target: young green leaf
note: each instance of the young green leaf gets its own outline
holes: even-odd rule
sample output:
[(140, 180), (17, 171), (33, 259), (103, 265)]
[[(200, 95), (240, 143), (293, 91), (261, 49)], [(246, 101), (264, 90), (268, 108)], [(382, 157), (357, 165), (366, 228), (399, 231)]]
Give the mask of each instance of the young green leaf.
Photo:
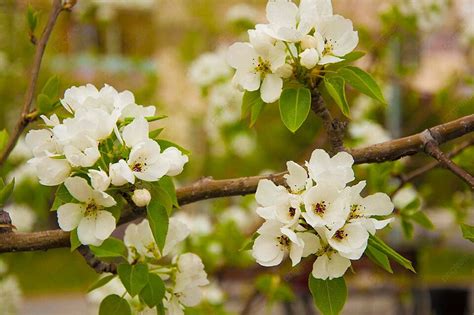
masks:
[(117, 268), (117, 273), (120, 279), (126, 290), (130, 293), (131, 291), (131, 283), (130, 279), (132, 270), (132, 265), (131, 265), (127, 263), (122, 263), (124, 264), (119, 264)]
[(81, 244), (78, 238), (77, 229), (74, 229), (74, 230), (70, 232), (70, 251), (72, 252), (78, 248)]
[(42, 89), (41, 94), (42, 94), (46, 95), (49, 99), (53, 100), (58, 97), (59, 91), (59, 83), (60, 83), (59, 79), (56, 75), (54, 76), (53, 76), (49, 79), (48, 80)]
[(3, 151), (3, 150), (8, 142), (9, 137), (8, 133), (6, 129), (4, 129), (0, 131), (0, 152)]
[(28, 27), (30, 31), (30, 33), (34, 33), (35, 30), (37, 26), (38, 20), (38, 12), (34, 10), (32, 6), (30, 5), (28, 5), (27, 12), (27, 19)]
[(177, 199), (175, 186), (172, 178), (168, 176), (163, 176), (159, 181), (159, 186), (167, 193), (171, 200), (172, 206), (179, 207), (178, 201)]
[(314, 302), (323, 315), (336, 315), (340, 313), (344, 306), (347, 296), (347, 288), (343, 277), (337, 278), (330, 280), (323, 280), (314, 278), (310, 273), (308, 284), (310, 290), (313, 297)]
[(262, 102), (258, 102), (251, 107), (250, 112), (250, 122), (249, 127), (253, 127), (261, 113), (265, 104), (263, 101)]
[(15, 183), (15, 178), (8, 184), (3, 186), (0, 190), (0, 207), (3, 207), (7, 201), (10, 197), (13, 191)]
[(311, 92), (306, 88), (289, 88), (282, 91), (279, 102), (280, 115), (282, 120), (285, 125), (290, 131), (294, 133), (299, 129), (306, 119), (309, 113), (311, 106)]
[(385, 270), (390, 273), (393, 273), (388, 257), (385, 254), (378, 250), (374, 247), (370, 245), (368, 245), (366, 249), (365, 253), (369, 258), (372, 261), (379, 266)]
[(251, 238), (247, 240), (245, 244), (238, 250), (240, 251), (244, 251), (252, 249), (253, 246), (256, 238), (258, 237), (258, 233), (254, 233)]
[(169, 220), (168, 213), (165, 207), (162, 205), (158, 199), (152, 197), (150, 202), (147, 207), (147, 215), (154, 238), (160, 250), (162, 250), (164, 246), (168, 229)]
[(413, 224), (409, 221), (405, 219), (402, 218), (401, 223), (402, 228), (404, 235), (407, 239), (413, 239), (414, 233), (414, 228)]
[(469, 225), (465, 224), (461, 224), (461, 230), (464, 238), (471, 241), (472, 242), (474, 242), (474, 226)]
[(370, 235), (369, 237), (368, 244), (373, 247), (385, 254), (392, 259), (402, 266), (411, 271), (415, 272), (415, 271), (411, 262), (410, 261), (399, 254), (380, 239), (374, 235)]
[(251, 109), (256, 106), (260, 106), (264, 103), (260, 96), (260, 90), (255, 90), (257, 91), (245, 91), (243, 97), (242, 102), (241, 113), (241, 117), (244, 118), (249, 114)]
[(53, 204), (51, 208), (51, 211), (55, 211), (62, 205), (66, 203), (74, 202), (76, 200), (72, 196), (67, 189), (64, 184), (61, 184), (56, 191), (55, 198)]
[(429, 219), (423, 211), (416, 211), (415, 213), (411, 215), (411, 219), (423, 227), (427, 229), (434, 229), (434, 226), (430, 219)]
[(140, 291), (140, 296), (147, 305), (151, 308), (161, 303), (164, 297), (166, 289), (163, 280), (158, 276), (154, 274), (149, 274), (148, 282), (146, 286)]
[(154, 139), (156, 139), (161, 133), (164, 129), (165, 128), (159, 128), (149, 132), (149, 138)]
[(380, 88), (376, 82), (371, 75), (359, 68), (351, 66), (346, 67), (342, 68), (337, 73), (344, 78), (350, 85), (362, 93), (363, 93), (385, 104), (386, 102)]
[(41, 113), (47, 113), (51, 112), (54, 108), (54, 104), (46, 94), (39, 94), (36, 101), (37, 105), (38, 108)]
[(120, 257), (127, 258), (127, 248), (121, 240), (111, 237), (103, 242), (101, 246), (95, 247), (97, 246), (89, 246), (94, 255), (100, 258)]
[(173, 142), (167, 140), (161, 139), (155, 139), (156, 142), (160, 145), (161, 151), (165, 150), (167, 148), (171, 147), (175, 147), (180, 150), (183, 154), (189, 155), (190, 153), (191, 152)]
[(354, 51), (350, 53), (349, 53), (342, 57), (343, 60), (339, 62), (332, 64), (327, 65), (324, 70), (329, 70), (334, 71), (339, 69), (342, 67), (346, 66), (359, 59), (366, 55), (366, 53), (362, 51)]
[(148, 283), (148, 268), (146, 264), (138, 264), (134, 265), (124, 264), (120, 264), (117, 271), (120, 279), (125, 287), (132, 297), (136, 296)]
[(112, 280), (117, 275), (107, 275), (107, 276), (99, 278), (97, 281), (88, 288), (87, 292), (90, 292), (94, 290), (103, 286)]
[(123, 298), (115, 294), (113, 294), (106, 297), (101, 303), (99, 309), (99, 315), (131, 315), (131, 309), (129, 303)]
[(327, 90), (329, 94), (341, 110), (346, 117), (350, 117), (350, 109), (346, 98), (345, 89), (345, 82), (343, 78), (337, 76), (333, 76), (335, 77), (324, 78), (324, 83)]

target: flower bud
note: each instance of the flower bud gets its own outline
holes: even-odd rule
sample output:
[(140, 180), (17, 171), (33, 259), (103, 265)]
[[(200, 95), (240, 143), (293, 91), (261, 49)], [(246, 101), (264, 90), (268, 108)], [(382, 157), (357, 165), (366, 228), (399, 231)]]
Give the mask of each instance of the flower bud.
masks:
[(150, 192), (146, 189), (136, 189), (133, 194), (132, 197), (133, 202), (139, 207), (143, 207), (148, 205), (151, 199), (151, 197)]
[(316, 48), (317, 46), (317, 42), (316, 38), (310, 35), (305, 35), (305, 36), (301, 41), (301, 48), (304, 50), (312, 48)]
[(311, 69), (316, 65), (320, 58), (318, 51), (314, 48), (310, 48), (303, 51), (300, 55), (300, 61), (301, 65), (308, 69)]
[(293, 73), (293, 68), (292, 66), (288, 64), (284, 64), (284, 65), (278, 68), (275, 73), (281, 77), (284, 78), (290, 78)]

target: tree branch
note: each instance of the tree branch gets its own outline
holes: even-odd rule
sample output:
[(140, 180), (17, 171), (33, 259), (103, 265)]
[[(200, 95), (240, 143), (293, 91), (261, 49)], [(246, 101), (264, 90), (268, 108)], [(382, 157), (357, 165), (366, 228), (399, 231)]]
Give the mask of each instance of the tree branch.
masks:
[[(263, 179), (269, 179), (278, 184), (283, 184), (283, 176), (285, 172), (263, 176), (255, 176), (232, 179), (216, 180), (209, 178), (204, 178), (191, 185), (185, 186), (177, 189), (178, 204), (183, 205), (201, 200), (227, 196), (233, 196), (250, 194), (255, 192), (259, 181)], [(356, 164), (373, 163), (396, 160), (409, 155), (424, 151), (426, 139), (425, 131), (411, 136), (349, 151), (353, 156)], [(0, 234), (0, 252), (44, 250), (52, 248), (69, 246), (69, 233), (57, 230), (31, 233), (16, 233)], [(430, 128), (432, 137), (440, 144), (474, 131), (474, 114), (447, 123)], [(144, 214), (143, 208), (135, 208), (125, 213), (119, 224), (125, 223)]]
[(346, 150), (343, 143), (344, 130), (347, 124), (347, 123), (337, 120), (332, 118), (332, 116), (330, 112), (325, 105), (323, 99), (317, 90), (312, 91), (312, 101), (311, 108), (314, 113), (321, 118), (332, 148), (333, 152), (335, 153)]
[[(429, 163), (406, 174), (399, 174), (394, 176), (399, 178), (400, 182), (398, 186), (391, 194), (392, 197), (399, 191), (403, 188), (404, 185), (412, 181), (416, 178), (430, 171), (435, 168), (440, 166), (440, 161), (434, 161)], [(464, 142), (457, 146), (451, 151), (446, 154), (447, 157), (450, 158), (454, 157), (463, 152), (467, 148), (474, 145), (474, 135), (470, 139)]]
[(463, 180), (469, 185), (470, 185), (471, 189), (474, 189), (474, 177), (468, 173), (463, 169), (456, 164), (447, 156), (440, 150), (438, 143), (433, 136), (429, 129), (422, 133), (425, 141), (424, 151), (435, 159), (439, 162), (441, 166), (449, 170)]
[(116, 264), (111, 262), (112, 263), (102, 261), (95, 256), (88, 246), (82, 245), (80, 246), (79, 246), (77, 250), (84, 258), (87, 264), (98, 273), (111, 273), (116, 274), (117, 272), (117, 266)]
[(37, 112), (30, 113), (31, 105), (33, 101), (42, 60), (47, 44), (55, 24), (59, 15), (62, 11), (71, 9), (75, 2), (76, 1), (64, 1), (64, 3), (60, 0), (53, 0), (53, 5), (47, 23), (39, 40), (37, 43), (34, 58), (27, 90), (21, 113), (14, 130), (10, 136), (7, 144), (0, 156), (0, 167), (4, 164), (11, 152), (14, 148), (20, 136), (29, 123), (37, 117)]

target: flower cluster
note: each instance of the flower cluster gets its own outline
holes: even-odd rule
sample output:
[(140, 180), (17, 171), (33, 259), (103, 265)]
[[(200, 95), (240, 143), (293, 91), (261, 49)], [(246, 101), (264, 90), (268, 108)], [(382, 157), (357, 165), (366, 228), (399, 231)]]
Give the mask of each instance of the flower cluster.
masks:
[(358, 260), (366, 249), (369, 236), (390, 223), (392, 219), (379, 218), (391, 214), (394, 207), (389, 197), (383, 193), (378, 193), (365, 197), (360, 195), (366, 183), (362, 181), (353, 186), (345, 186), (354, 179), (352, 155), (345, 152), (340, 152), (331, 158), (324, 150), (317, 149), (312, 154), (310, 160), (306, 164), (307, 169), (291, 161), (287, 163), (288, 173), (285, 177), (288, 188), (276, 185), (270, 180), (261, 180), (257, 188), (256, 199), (259, 205), (256, 212), (266, 220), (257, 232), (259, 234), (253, 245), (253, 256), (261, 266), (274, 266), (281, 263), (287, 253), (294, 267), (302, 258), (313, 254), (317, 256), (312, 273), (315, 278), (328, 279), (341, 277), (351, 264), (350, 260)]
[(344, 56), (352, 51), (358, 45), (358, 33), (353, 30), (352, 22), (342, 16), (333, 14), (331, 0), (301, 0), (299, 6), (289, 0), (277, 0), (268, 2), (266, 9), (267, 24), (257, 24), (254, 30), (248, 30), (249, 42), (239, 42), (232, 45), (229, 49), (227, 58), (229, 65), (236, 69), (234, 77), (234, 83), (248, 91), (260, 90), (261, 99), (267, 103), (272, 103), (279, 99), (283, 87), (284, 79), (295, 78), (300, 81), (304, 81), (307, 75), (322, 69), (324, 65), (340, 62)]
[(190, 232), (186, 225), (175, 218), (171, 218), (164, 248), (160, 251), (154, 239), (148, 220), (144, 220), (138, 224), (130, 224), (125, 231), (124, 242), (128, 249), (128, 259), (130, 263), (144, 262), (148, 264), (149, 272), (154, 272), (158, 275), (165, 281), (166, 287), (165, 299), (163, 304), (168, 310), (168, 314), (177, 315), (184, 314), (183, 309), (186, 306), (195, 306), (200, 303), (202, 296), (202, 286), (209, 284), (203, 263), (199, 257), (192, 253), (186, 253), (175, 256), (172, 260), (170, 264), (163, 264), (160, 259), (169, 254), (174, 250), (176, 246), (188, 236)]
[(117, 203), (115, 196), (129, 195), (137, 206), (144, 206), (150, 201), (150, 194), (142, 190), (134, 193), (135, 189), (141, 188), (143, 182), (155, 182), (165, 176), (175, 176), (182, 172), (184, 165), (189, 159), (175, 147), (169, 146), (163, 151), (158, 140), (150, 137), (149, 122), (160, 118), (155, 116), (155, 107), (136, 105), (133, 93), (128, 91), (118, 92), (112, 87), (107, 85), (99, 90), (91, 84), (66, 90), (61, 103), (68, 113), (62, 122), (56, 114), (49, 117), (42, 116), (46, 125), (45, 129), (32, 130), (25, 136), (26, 143), (35, 156), (27, 162), (34, 167), (41, 184), (48, 186), (64, 185), (70, 197), (57, 196), (61, 202), (57, 210), (59, 225), (65, 232), (76, 229), (80, 243), (98, 246), (115, 230), (116, 220), (111, 210)]

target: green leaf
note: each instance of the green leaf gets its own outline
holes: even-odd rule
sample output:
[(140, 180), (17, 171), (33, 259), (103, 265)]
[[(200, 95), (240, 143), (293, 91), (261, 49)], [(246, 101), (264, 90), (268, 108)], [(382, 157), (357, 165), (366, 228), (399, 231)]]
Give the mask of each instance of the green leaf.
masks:
[(88, 288), (87, 292), (90, 292), (94, 290), (103, 286), (112, 280), (116, 275), (111, 274), (113, 275), (108, 275), (104, 277), (99, 278), (97, 281)]
[(117, 268), (117, 273), (120, 279), (126, 290), (130, 293), (131, 291), (131, 284), (130, 280), (132, 268), (132, 265), (131, 265), (127, 263), (122, 263), (124, 264), (119, 264)]
[(309, 113), (311, 105), (311, 92), (306, 88), (289, 88), (282, 91), (279, 102), (280, 115), (282, 120), (285, 125), (290, 131), (294, 133), (299, 129), (306, 119)]
[(310, 290), (313, 297), (314, 302), (323, 315), (336, 315), (340, 313), (344, 306), (347, 296), (347, 290), (345, 282), (343, 277), (330, 280), (323, 280), (314, 278), (310, 273), (308, 285)]
[(399, 264), (407, 269), (412, 271), (415, 272), (415, 271), (411, 262), (410, 261), (399, 254), (380, 239), (374, 235), (370, 235), (369, 237), (368, 244), (373, 247), (385, 254)]
[(372, 246), (370, 244), (366, 249), (365, 253), (369, 258), (372, 261), (379, 266), (385, 270), (390, 273), (393, 273), (388, 257), (383, 253)]
[(168, 216), (171, 214), (173, 206), (173, 202), (172, 198), (169, 194), (159, 183), (160, 182), (155, 182), (151, 183), (144, 183), (144, 188), (148, 189), (151, 195), (152, 200), (154, 199), (158, 201), (166, 210), (168, 214)]
[(350, 109), (346, 98), (345, 89), (345, 80), (340, 77), (336, 76), (334, 77), (324, 78), (324, 83), (327, 90), (329, 94), (341, 110), (346, 117), (350, 117)]
[(3, 151), (8, 142), (9, 137), (8, 133), (6, 129), (4, 129), (0, 131), (0, 152)]
[(77, 232), (77, 229), (74, 229), (74, 230), (70, 232), (70, 246), (71, 244), (70, 251), (72, 252), (78, 248), (80, 245), (81, 247), (81, 243), (79, 240)]
[(159, 186), (167, 193), (170, 198), (172, 205), (176, 207), (179, 207), (178, 201), (177, 199), (175, 186), (172, 178), (168, 176), (163, 176), (159, 181)]
[(341, 58), (345, 60), (336, 63), (327, 65), (324, 69), (327, 70), (333, 70), (333, 71), (341, 68), (342, 67), (346, 66), (359, 59), (366, 55), (366, 53), (362, 51), (354, 51), (350, 53), (349, 53), (342, 57)]
[(152, 198), (150, 202), (147, 207), (147, 216), (149, 221), (153, 236), (161, 252), (164, 246), (168, 229), (169, 221), (168, 213), (165, 207), (156, 198)]
[(166, 289), (163, 281), (158, 275), (152, 274), (148, 274), (148, 282), (146, 286), (140, 291), (140, 296), (147, 305), (151, 308), (161, 303), (164, 297)]
[(51, 208), (51, 211), (55, 211), (62, 205), (66, 203), (74, 202), (75, 200), (73, 196), (71, 195), (63, 183), (58, 188), (55, 195), (55, 199)]
[(8, 184), (3, 186), (0, 191), (0, 207), (3, 207), (7, 201), (10, 197), (13, 191), (15, 184), (15, 178), (13, 178), (13, 180)]
[(132, 297), (136, 296), (148, 283), (148, 268), (146, 264), (138, 264), (134, 265), (124, 264), (120, 264), (117, 271), (120, 279), (125, 287)]
[(351, 66), (346, 67), (342, 68), (337, 73), (342, 76), (350, 85), (362, 93), (363, 93), (385, 104), (386, 102), (380, 88), (376, 82), (371, 75), (359, 68)]
[(263, 101), (260, 96), (260, 90), (255, 90), (257, 91), (245, 91), (243, 97), (242, 102), (241, 113), (241, 117), (244, 118), (249, 115), (250, 112), (253, 107), (258, 106), (262, 106), (264, 102)]
[(249, 127), (253, 127), (261, 113), (265, 105), (266, 104), (262, 101), (261, 103), (258, 103), (253, 106), (250, 111), (251, 111), (250, 116), (250, 122)]
[(42, 89), (41, 94), (42, 94), (46, 95), (49, 99), (54, 99), (58, 97), (59, 91), (59, 86), (60, 82), (58, 76), (55, 75), (48, 79), (48, 80)]
[(156, 139), (161, 133), (164, 129), (165, 128), (159, 128), (154, 130), (150, 132), (149, 133), (149, 138), (154, 139)]
[(28, 5), (27, 12), (27, 19), (28, 27), (31, 33), (35, 33), (34, 32), (37, 26), (38, 20), (38, 12), (34, 10), (32, 6), (30, 5)]
[(163, 303), (160, 303), (156, 306), (157, 310), (157, 315), (165, 315), (165, 309)]
[(161, 151), (165, 150), (167, 148), (171, 147), (175, 147), (180, 150), (183, 154), (187, 155), (191, 154), (189, 153), (191, 152), (182, 147), (177, 144), (167, 140), (161, 139), (155, 139), (156, 142), (160, 145)]
[(255, 241), (259, 234), (258, 233), (254, 233), (251, 238), (247, 240), (245, 244), (238, 250), (241, 251), (251, 250)]
[(465, 224), (461, 224), (461, 228), (462, 234), (464, 238), (471, 241), (472, 242), (474, 242), (474, 226), (469, 225)]
[(40, 112), (43, 113), (47, 113), (51, 112), (54, 108), (54, 104), (48, 96), (44, 94), (39, 94), (37, 98), (37, 106)]
[(413, 214), (412, 214), (410, 218), (415, 222), (427, 229), (434, 229), (434, 225), (433, 224), (423, 211), (418, 211)]
[(111, 237), (103, 242), (101, 246), (97, 247), (98, 246), (89, 246), (91, 250), (98, 258), (121, 257), (127, 258), (127, 248), (121, 240)]
[(414, 235), (414, 227), (412, 223), (407, 220), (402, 218), (401, 223), (402, 228), (404, 235), (407, 239), (412, 239)]
[(115, 294), (113, 294), (106, 297), (101, 303), (99, 309), (99, 315), (131, 315), (131, 309), (129, 303), (123, 298)]

